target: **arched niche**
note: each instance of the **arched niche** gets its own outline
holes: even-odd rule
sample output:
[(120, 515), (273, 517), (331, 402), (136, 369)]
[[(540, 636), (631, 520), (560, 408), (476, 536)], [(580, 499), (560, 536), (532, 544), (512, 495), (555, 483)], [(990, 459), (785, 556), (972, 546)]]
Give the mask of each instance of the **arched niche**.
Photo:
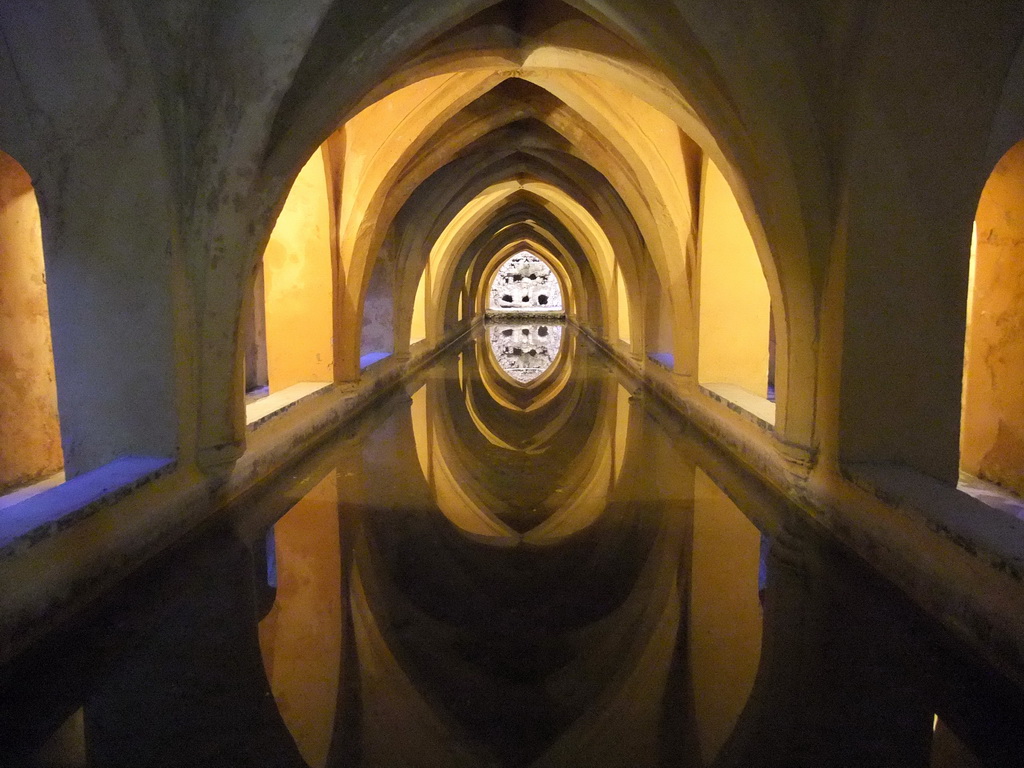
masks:
[[(571, 236), (554, 221), (505, 223), (525, 214), (525, 210), (514, 205), (491, 224), (494, 234), (483, 233), (478, 239), (482, 244), (467, 271), (467, 280), (476, 290), (473, 296), (477, 315), (488, 313), (491, 289), (496, 279), (496, 271), (514, 254), (526, 250), (534, 254), (552, 270), (561, 290), (562, 308), (552, 311), (579, 321), (593, 314), (587, 302), (596, 291), (590, 266), (581, 250)], [(488, 260), (484, 257), (493, 253)]]
[(758, 398), (774, 420), (774, 408), (767, 402), (769, 381), (770, 355), (771, 296), (754, 240), (745, 222), (742, 210), (722, 172), (713, 161), (707, 160), (704, 167), (700, 228), (699, 336), (698, 345), (698, 382), (743, 406), (746, 401), (743, 392)]
[(64, 467), (62, 451), (39, 206), (30, 176), (14, 158), (0, 151), (0, 494), (57, 473)]
[(396, 264), (397, 252), (391, 230), (389, 236), (385, 238), (377, 255), (372, 272), (363, 300), (360, 340), (360, 369), (364, 368), (371, 364), (389, 356), (395, 352), (395, 304)]
[(516, 314), (559, 313), (564, 312), (563, 291), (560, 279), (550, 265), (538, 255), (526, 250), (520, 250), (505, 259), (494, 272), (489, 282), (487, 294), (487, 310), (492, 313)]
[(1018, 495), (1024, 495), (1024, 141), (1019, 141), (999, 160), (983, 189), (977, 210), (972, 248), (967, 317), (960, 451), (960, 468), (972, 476), (993, 482)]
[(262, 394), (279, 392), (301, 383), (334, 381), (333, 326), (334, 300), (329, 191), (322, 149), (317, 149), (296, 177), (253, 277), (253, 293), (243, 332), (246, 355), (246, 390)]
[(427, 303), (430, 292), (431, 265), (429, 259), (421, 271), (413, 304), (409, 338), (409, 346), (427, 339), (427, 318), (428, 312)]
[(676, 319), (673, 312), (670, 292), (659, 276), (653, 264), (648, 262), (645, 266), (646, 276), (644, 299), (644, 318), (645, 338), (647, 357), (671, 371), (675, 368), (675, 325)]

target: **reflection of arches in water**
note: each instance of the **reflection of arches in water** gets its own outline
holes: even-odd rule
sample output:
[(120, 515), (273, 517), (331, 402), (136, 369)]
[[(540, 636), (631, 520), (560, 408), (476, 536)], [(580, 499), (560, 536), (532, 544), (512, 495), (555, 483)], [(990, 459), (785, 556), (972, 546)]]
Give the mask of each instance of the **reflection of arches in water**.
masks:
[(562, 289), (557, 276), (549, 265), (539, 257), (527, 251), (521, 251), (514, 254), (501, 264), (495, 272), (490, 289), (488, 309), (505, 313), (526, 312), (542, 312), (557, 313), (563, 310)]
[[(292, 559), (305, 591), (277, 607), (278, 618), (259, 629), (265, 657), (273, 642), (268, 679), (291, 663), (322, 668), (325, 655), (336, 666), (339, 630), (343, 659), (338, 687), (302, 689), (313, 678), (297, 675), (290, 686), (273, 688), (284, 719), (306, 756), (324, 753), (323, 733), (309, 727), (327, 720), (314, 699), (339, 694), (335, 724), (359, 744), (365, 764), (478, 766), (481, 750), (535, 766), (657, 763), (656, 754), (701, 754), (708, 759), (730, 738), (758, 665), (760, 610), (756, 593), (761, 536), (712, 480), (696, 470), (645, 410), (643, 397), (633, 397), (584, 349), (576, 373), (557, 402), (539, 412), (511, 412), (500, 403), (488, 403), (475, 356), (487, 342), (481, 339), (413, 394), (411, 408), (397, 408), (342, 460), (346, 470), (323, 481), (306, 481), (314, 490), (291, 513), (310, 560)], [(568, 517), (560, 510), (523, 534), (467, 530), (451, 514), (474, 504), (486, 509), (528, 475), (528, 462), (501, 462), (526, 453), (522, 448), (494, 445), (473, 428), (466, 402), (474, 398), (483, 419), (547, 424), (556, 412), (573, 411), (564, 428), (539, 447), (566, 470), (542, 483), (563, 492), (559, 502), (578, 506)], [(333, 584), (341, 571), (344, 621), (309, 613), (311, 598), (326, 584), (314, 562), (322, 563)], [(338, 527), (337, 510), (348, 508), (358, 515), (351, 540)], [(288, 515), (277, 524), (282, 547), (288, 539)], [(347, 719), (342, 700), (362, 713), (358, 721)], [(667, 714), (679, 736), (663, 733)], [(344, 699), (346, 686), (359, 698)]]
[[(371, 668), (362, 670), (362, 703), (370, 712), (388, 711), (388, 718), (364, 719), (363, 743), (378, 764), (400, 764), (406, 755), (427, 754), (439, 765), (476, 765), (481, 761), (464, 754), (468, 743), (520, 765), (656, 764), (662, 750), (714, 753), (728, 736), (745, 702), (758, 661), (760, 610), (756, 591), (761, 536), (706, 476), (695, 486), (694, 469), (650, 422), (641, 402), (615, 383), (572, 400), (583, 410), (596, 406), (604, 416), (591, 426), (591, 439), (574, 450), (556, 437), (547, 448), (572, 467), (561, 483), (568, 496), (592, 479), (597, 480), (592, 517), (564, 520), (566, 528), (543, 523), (521, 535), (499, 533), (500, 517), (487, 532), (484, 519), (455, 518), (474, 505), (484, 509), (527, 474), (508, 462), (494, 472), (497, 447), (475, 434), (463, 406), (475, 388), (479, 412), (488, 410), (471, 351), (464, 353), (462, 386), (457, 376), (432, 377), (413, 397), (412, 418), (421, 467), (442, 512), (424, 508), (421, 497), (373, 505), (363, 530), (368, 544), (357, 546), (352, 599), (358, 655)], [(374, 465), (375, 474), (396, 475), (409, 459), (399, 440), (387, 442), (395, 464)], [(663, 746), (660, 727), (667, 712), (688, 742)], [(691, 679), (686, 655), (697, 648), (703, 675)], [(422, 724), (396, 735), (391, 725), (396, 720)], [(530, 413), (511, 413), (495, 404), (506, 420), (531, 419)], [(703, 627), (687, 628), (688, 614), (702, 616)], [(715, 695), (721, 685), (729, 689), (728, 698)], [(742, 532), (744, 547), (730, 546)], [(729, 654), (747, 654), (740, 665)]]
[[(630, 406), (628, 393), (614, 382), (586, 375), (589, 359), (585, 354), (576, 362), (576, 373), (565, 386), (556, 386), (557, 395), (536, 409), (520, 409), (511, 417), (507, 403), (495, 397), (484, 376), (489, 365), (477, 366), (471, 348), (464, 352), (464, 383), (460, 388), (457, 377), (431, 379), (412, 399), (415, 442), (421, 467), (441, 513), (464, 535), (500, 546), (521, 544), (546, 545), (557, 542), (591, 525), (600, 515), (617, 483), (630, 433)], [(494, 487), (494, 467), (502, 468), (498, 475), (515, 477), (518, 492), (511, 496)]]
[[(499, 364), (487, 333), (480, 334), (474, 347), (475, 359), (480, 363), (475, 368), (475, 378), (486, 391), (487, 397), (506, 409), (530, 413), (543, 408), (561, 396), (576, 370), (577, 353), (579, 345), (577, 333), (565, 332), (563, 325), (562, 343), (550, 367), (526, 385), (512, 378)], [(542, 442), (544, 434), (552, 432), (546, 426), (529, 439), (534, 444)], [(471, 410), (473, 404), (467, 403)]]
[[(681, 530), (649, 504), (617, 506), (603, 525), (555, 548), (521, 548), (505, 554), (466, 539), (452, 540), (441, 520), (420, 515), (373, 514), (364, 529), (369, 545), (356, 547), (352, 604), (361, 675), (360, 693), (363, 710), (389, 713), (387, 718), (365, 718), (361, 735), (367, 764), (412, 764), (395, 758), (424, 753), (434, 758), (429, 764), (479, 765), (465, 752), (483, 750), (503, 757), (502, 764), (545, 765), (600, 764), (600, 753), (637, 755), (637, 745), (651, 749), (661, 701), (657, 695), (637, 698), (637, 687), (649, 692), (665, 689), (682, 605), (675, 589)], [(391, 725), (396, 719), (414, 725), (397, 733)], [(508, 610), (508, 597), (515, 594), (516, 610)]]
[(562, 345), (563, 326), (559, 323), (542, 323), (534, 321), (506, 320), (489, 324), (488, 339), (498, 366), (513, 379), (519, 383), (526, 384), (533, 382), (549, 369), (556, 358)]
[(307, 764), (313, 768), (327, 765), (335, 723), (343, 653), (341, 521), (338, 512), (338, 472), (330, 472), (269, 529), (266, 546), (268, 583), (272, 564), (274, 582), (268, 596), (273, 600), (258, 626), (258, 642), (268, 683), (283, 720)]

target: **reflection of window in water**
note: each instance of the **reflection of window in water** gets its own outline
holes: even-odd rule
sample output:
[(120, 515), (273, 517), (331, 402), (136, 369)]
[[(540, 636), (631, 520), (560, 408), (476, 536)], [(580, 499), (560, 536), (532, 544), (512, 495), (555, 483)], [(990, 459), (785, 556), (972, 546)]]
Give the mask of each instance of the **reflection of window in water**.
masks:
[(561, 323), (549, 322), (506, 321), (489, 324), (489, 341), (499, 366), (512, 378), (521, 383), (529, 383), (543, 374), (552, 364), (560, 349), (563, 329)]
[(497, 269), (491, 287), (488, 309), (497, 312), (541, 312), (554, 313), (563, 311), (563, 303), (560, 284), (552, 269), (540, 258), (528, 252), (522, 251), (511, 256)]

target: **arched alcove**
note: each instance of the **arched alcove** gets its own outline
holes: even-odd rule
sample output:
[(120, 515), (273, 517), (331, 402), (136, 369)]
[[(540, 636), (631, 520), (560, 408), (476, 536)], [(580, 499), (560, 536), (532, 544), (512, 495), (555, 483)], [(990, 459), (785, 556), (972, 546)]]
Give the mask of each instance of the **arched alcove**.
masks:
[(63, 466), (63, 461), (39, 208), (30, 177), (14, 158), (0, 151), (0, 494), (57, 473)]
[(560, 313), (564, 311), (563, 290), (558, 277), (550, 266), (540, 257), (530, 251), (522, 250), (508, 257), (495, 271), (489, 287), (487, 310), (492, 313), (517, 314)]
[(674, 328), (675, 320), (672, 310), (671, 296), (661, 281), (653, 264), (648, 263), (646, 268), (647, 276), (644, 300), (645, 318), (645, 338), (648, 357), (671, 371), (675, 366)]
[(965, 355), (960, 464), (962, 470), (975, 477), (993, 482), (1018, 495), (1024, 495), (1024, 140), (1010, 149), (996, 165), (982, 192), (977, 211), (972, 247)]
[(410, 346), (426, 339), (427, 335), (427, 304), (431, 282), (430, 278), (431, 266), (429, 260), (424, 266), (419, 279), (413, 305), (409, 340)]
[(765, 401), (774, 421), (774, 407), (767, 403), (770, 361), (771, 300), (768, 286), (756, 248), (740, 207), (725, 177), (712, 160), (705, 163), (700, 226), (700, 256), (698, 382), (730, 400), (744, 399), (743, 392)]
[(396, 251), (392, 237), (385, 239), (377, 256), (365, 295), (362, 315), (362, 324), (360, 340), (360, 369), (364, 368), (373, 363), (390, 356), (395, 350), (395, 285)]
[(255, 276), (246, 355), (246, 390), (263, 388), (263, 392), (276, 393), (301, 383), (333, 381), (333, 305), (334, 299), (329, 196), (322, 150), (317, 149), (297, 176), (275, 225)]

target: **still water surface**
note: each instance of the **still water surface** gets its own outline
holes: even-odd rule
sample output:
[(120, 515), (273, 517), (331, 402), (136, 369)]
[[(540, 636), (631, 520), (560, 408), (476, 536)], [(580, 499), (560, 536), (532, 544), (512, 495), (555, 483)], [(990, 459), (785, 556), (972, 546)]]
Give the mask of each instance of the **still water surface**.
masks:
[(369, 766), (655, 766), (683, 750), (701, 766), (725, 740), (751, 689), (760, 651), (761, 611), (757, 593), (761, 535), (703, 472), (676, 449), (674, 441), (599, 357), (559, 323), (499, 322), (433, 368), (411, 393), (390, 402), (373, 427), (349, 443), (345, 456), (270, 530), (268, 611), (258, 626), (260, 646), (275, 703), (309, 766), (331, 766), (346, 742), (358, 752), (358, 763)]
[(206, 767), (270, 768), (613, 767), (891, 766), (933, 768), (981, 765), (943, 723), (946, 717), (997, 765), (1020, 765), (1024, 716), (1019, 690), (965, 650), (891, 587), (805, 524), (779, 499), (615, 371), (577, 332), (550, 319), (522, 318), (490, 324), (205, 530), (163, 556), (0, 678), (0, 763), (35, 768)]

